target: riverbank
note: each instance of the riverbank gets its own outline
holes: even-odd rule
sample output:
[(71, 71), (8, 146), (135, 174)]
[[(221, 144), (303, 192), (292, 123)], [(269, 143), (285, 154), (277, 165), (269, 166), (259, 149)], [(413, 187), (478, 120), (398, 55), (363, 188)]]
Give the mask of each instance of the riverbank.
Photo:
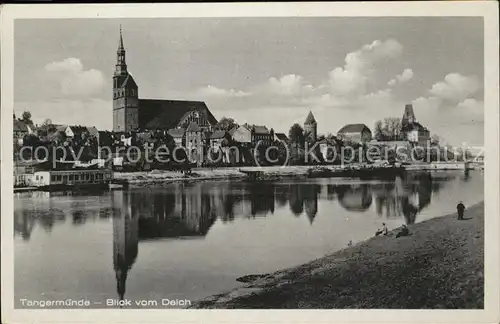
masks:
[(475, 309), (484, 307), (484, 201), (467, 209), (465, 213), (465, 220), (457, 221), (455, 213), (408, 226), (411, 236), (396, 238), (397, 230), (391, 231), (388, 236), (375, 237), (327, 256), (297, 267), (280, 271), (264, 276), (255, 276), (256, 280), (230, 292), (215, 295), (193, 303), (191, 308), (361, 308), (389, 308), (398, 309), (443, 308), (453, 309), (464, 308)]
[[(114, 181), (117, 183), (125, 184), (131, 187), (138, 187), (169, 184), (177, 182), (218, 181), (224, 181), (250, 179), (257, 180), (266, 180), (295, 179), (317, 177), (337, 177), (341, 176), (350, 177), (363, 177), (378, 176), (385, 177), (389, 175), (394, 176), (400, 172), (409, 171), (413, 172), (418, 171), (435, 171), (464, 170), (451, 165), (447, 168), (443, 164), (439, 169), (431, 168), (429, 164), (413, 165), (407, 170), (403, 167), (398, 168), (394, 167), (354, 164), (350, 165), (320, 166), (287, 166), (249, 167), (207, 168), (193, 169), (190, 174), (184, 174), (179, 172), (163, 170), (155, 170), (147, 172), (114, 172)], [(249, 174), (259, 174), (254, 178), (250, 178)]]

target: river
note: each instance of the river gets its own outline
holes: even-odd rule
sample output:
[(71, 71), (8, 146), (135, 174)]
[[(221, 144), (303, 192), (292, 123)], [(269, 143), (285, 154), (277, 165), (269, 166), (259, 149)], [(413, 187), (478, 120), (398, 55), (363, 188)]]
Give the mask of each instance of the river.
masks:
[(40, 300), (88, 299), (92, 303), (90, 307), (106, 307), (106, 299), (157, 300), (165, 299), (194, 300), (233, 289), (241, 285), (235, 278), (249, 274), (267, 273), (307, 262), (368, 238), (385, 222), (390, 229), (454, 212), (456, 203), (462, 199), (466, 207), (483, 200), (483, 172), (475, 171), (467, 175), (462, 172), (443, 172), (412, 174), (390, 181), (365, 181), (335, 178), (254, 183), (236, 182), (204, 182), (188, 184), (171, 184), (164, 188), (133, 189), (92, 193), (53, 193), (35, 192), (14, 194), (14, 227), (15, 307), (22, 308), (21, 299)]

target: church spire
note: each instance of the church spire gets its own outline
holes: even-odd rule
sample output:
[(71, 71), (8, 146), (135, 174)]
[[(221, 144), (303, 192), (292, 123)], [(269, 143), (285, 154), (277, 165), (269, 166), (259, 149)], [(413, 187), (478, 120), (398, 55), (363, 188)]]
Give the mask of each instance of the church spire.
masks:
[(117, 61), (115, 69), (115, 75), (118, 76), (125, 76), (128, 74), (127, 71), (127, 67), (125, 59), (125, 50), (123, 44), (123, 42), (122, 29), (120, 24), (119, 47), (118, 45), (117, 56)]
[(122, 30), (122, 26), (120, 23), (120, 43), (118, 45), (118, 51), (124, 51), (125, 53), (125, 48), (123, 46), (123, 41)]

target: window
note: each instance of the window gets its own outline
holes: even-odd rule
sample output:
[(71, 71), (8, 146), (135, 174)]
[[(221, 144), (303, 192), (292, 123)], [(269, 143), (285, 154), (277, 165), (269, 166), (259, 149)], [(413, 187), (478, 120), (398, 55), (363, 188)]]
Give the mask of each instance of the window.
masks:
[(69, 181), (73, 181), (74, 176), (73, 175), (69, 175)]
[(94, 174), (89, 175), (92, 177), (90, 178), (92, 182), (93, 180), (94, 182)]
[(75, 175), (75, 181), (78, 181), (79, 179), (79, 175)]
[(37, 174), (36, 179), (37, 180), (39, 180), (39, 176)]
[(51, 181), (56, 181), (56, 176), (55, 175), (51, 175)]

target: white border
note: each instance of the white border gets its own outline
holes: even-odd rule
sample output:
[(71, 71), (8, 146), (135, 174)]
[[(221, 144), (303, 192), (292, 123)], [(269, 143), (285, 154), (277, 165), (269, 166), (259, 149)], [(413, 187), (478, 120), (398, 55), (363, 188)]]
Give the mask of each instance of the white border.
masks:
[[(500, 293), (499, 271), (500, 267), (499, 210), (499, 103), (498, 90), (499, 60), (498, 5), (496, 1), (470, 1), (464, 2), (411, 2), (343, 3), (276, 3), (180, 4), (108, 4), (104, 5), (60, 4), (9, 5), (1, 7), (1, 128), (2, 132), (1, 163), (1, 191), (2, 239), (1, 243), (2, 271), (2, 322), (8, 323), (61, 322), (103, 322), (144, 323), (148, 322), (201, 323), (237, 322), (254, 323), (328, 323), (332, 322), (417, 323), (427, 322), (440, 323), (499, 323)], [(430, 311), (410, 310), (248, 310), (13, 310), (13, 252), (12, 149), (13, 75), (13, 19), (26, 18), (141, 18), (176, 17), (289, 17), (293, 16), (349, 16), (353, 17), (402, 16), (484, 16), (485, 46), (485, 145), (486, 149), (485, 192), (485, 207), (487, 212), (485, 222), (485, 310), (434, 310)]]

